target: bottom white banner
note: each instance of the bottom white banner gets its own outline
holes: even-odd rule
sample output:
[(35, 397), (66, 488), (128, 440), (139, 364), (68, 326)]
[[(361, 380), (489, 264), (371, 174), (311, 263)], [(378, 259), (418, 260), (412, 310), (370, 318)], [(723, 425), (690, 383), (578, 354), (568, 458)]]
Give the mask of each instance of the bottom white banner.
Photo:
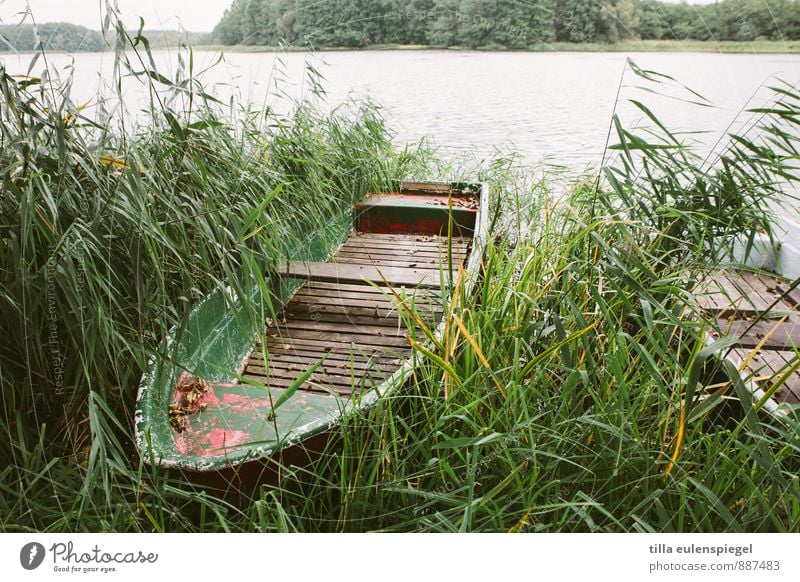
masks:
[(139, 581), (143, 579), (176, 581), (197, 580), (230, 581), (254, 577), (260, 580), (333, 580), (384, 582), (416, 580), (538, 580), (552, 576), (588, 576), (595, 580), (703, 581), (728, 579), (775, 581), (800, 580), (800, 534), (528, 534), (506, 535), (460, 534), (206, 534), (90, 534), (31, 534), (0, 535), (0, 574), (3, 580), (80, 580)]

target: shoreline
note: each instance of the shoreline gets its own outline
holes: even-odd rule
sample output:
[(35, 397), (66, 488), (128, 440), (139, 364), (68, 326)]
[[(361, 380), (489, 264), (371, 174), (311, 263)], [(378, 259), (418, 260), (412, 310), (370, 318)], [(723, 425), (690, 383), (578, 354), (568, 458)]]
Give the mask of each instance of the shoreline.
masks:
[(362, 47), (327, 47), (311, 49), (306, 47), (285, 46), (281, 47), (238, 45), (200, 45), (193, 48), (197, 50), (220, 50), (228, 52), (256, 53), (265, 52), (327, 52), (390, 51), (437, 51), (503, 53), (600, 52), (614, 53), (625, 52), (695, 52), (735, 54), (800, 54), (800, 41), (768, 41), (764, 40), (748, 42), (736, 41), (683, 41), (645, 40), (643, 41), (628, 41), (612, 44), (590, 43), (543, 43), (527, 49), (511, 49), (497, 46), (479, 47), (474, 48), (458, 46), (445, 47), (430, 45), (404, 45), (400, 44), (382, 45), (369, 45)]
[[(477, 47), (473, 48), (457, 46), (445, 47), (430, 45), (405, 45), (401, 44), (379, 45), (369, 45), (362, 47), (331, 47), (313, 48), (294, 46), (284, 46), (280, 47), (241, 45), (192, 45), (193, 50), (233, 52), (240, 53), (336, 52), (429, 51), (503, 53), (544, 53), (585, 52), (596, 53), (647, 52), (713, 53), (728, 54), (800, 54), (800, 40), (786, 41), (773, 41), (761, 40), (748, 42), (736, 41), (685, 41), (663, 40), (645, 40), (641, 41), (628, 41), (612, 44), (590, 43), (543, 43), (527, 49), (511, 49), (499, 46)], [(96, 54), (100, 52), (112, 53), (112, 50), (100, 51), (48, 51), (47, 54)], [(0, 51), (0, 58), (5, 55), (23, 55), (34, 54), (39, 51)], [(178, 49), (178, 44), (154, 48), (153, 51)]]

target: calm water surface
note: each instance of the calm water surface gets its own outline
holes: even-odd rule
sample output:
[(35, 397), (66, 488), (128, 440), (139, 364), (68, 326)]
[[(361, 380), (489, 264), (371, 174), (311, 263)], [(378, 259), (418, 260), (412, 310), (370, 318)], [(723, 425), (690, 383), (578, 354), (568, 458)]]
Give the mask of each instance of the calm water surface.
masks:
[[(203, 77), (216, 94), (227, 97), (234, 93), (247, 101), (285, 111), (290, 99), (313, 98), (305, 73), (308, 62), (323, 74), (327, 107), (333, 107), (349, 99), (369, 97), (382, 104), (390, 127), (398, 131), (397, 142), (412, 142), (427, 136), (450, 155), (472, 148), (482, 156), (493, 156), (498, 152), (519, 151), (528, 162), (546, 161), (579, 169), (600, 163), (618, 89), (621, 101), (616, 110), (630, 127), (643, 117), (628, 104), (628, 99), (642, 99), (673, 129), (688, 131), (704, 130), (709, 133), (693, 136), (708, 149), (750, 100), (750, 107), (762, 104), (767, 94), (762, 85), (776, 76), (793, 83), (800, 79), (800, 55), (753, 55), (692, 53), (496, 53), (438, 51), (322, 52), (318, 53), (225, 53), (225, 62), (209, 70)], [(641, 90), (642, 80), (624, 69), (628, 56), (640, 67), (671, 75), (707, 98), (715, 107), (699, 107), (673, 98), (659, 97)], [(113, 54), (80, 54), (75, 57), (75, 99), (82, 102), (92, 98), (111, 75)], [(146, 104), (144, 90), (131, 82), (126, 91), (125, 104), (132, 111)], [(10, 71), (25, 73), (31, 55), (9, 56), (0, 56)], [(174, 52), (162, 51), (155, 54), (161, 71), (173, 71), (178, 61)], [(218, 58), (218, 53), (195, 52), (195, 69), (206, 68)], [(69, 55), (50, 55), (50, 63), (61, 69), (73, 62)], [(664, 84), (661, 90), (677, 97), (686, 97), (690, 94)]]

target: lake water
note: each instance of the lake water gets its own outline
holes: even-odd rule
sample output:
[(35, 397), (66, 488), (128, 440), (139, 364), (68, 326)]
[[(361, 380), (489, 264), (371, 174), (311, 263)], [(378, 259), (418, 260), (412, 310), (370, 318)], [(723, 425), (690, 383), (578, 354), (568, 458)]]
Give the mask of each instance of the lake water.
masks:
[[(703, 130), (709, 133), (693, 136), (708, 149), (749, 102), (751, 107), (762, 104), (767, 95), (762, 85), (776, 76), (795, 84), (800, 78), (800, 55), (754, 55), (699, 53), (495, 53), (428, 51), (351, 51), (320, 53), (225, 53), (225, 62), (211, 69), (204, 77), (206, 84), (225, 99), (235, 91), (245, 100), (283, 110), (290, 99), (309, 98), (311, 91), (304, 71), (309, 63), (323, 74), (328, 108), (349, 99), (369, 97), (382, 104), (390, 127), (396, 130), (399, 143), (430, 137), (447, 156), (471, 149), (486, 157), (517, 150), (526, 162), (545, 161), (578, 169), (600, 163), (619, 87), (618, 112), (629, 127), (643, 117), (627, 103), (631, 98), (645, 101), (669, 127), (680, 131)], [(93, 98), (112, 70), (113, 54), (80, 54), (75, 57), (75, 100), (82, 102)], [(647, 84), (625, 68), (628, 56), (640, 67), (670, 75), (707, 98), (715, 107), (700, 107), (679, 99), (691, 95), (669, 83), (656, 88), (675, 98), (654, 95), (638, 87)], [(31, 55), (0, 55), (10, 72), (25, 73)], [(131, 83), (124, 98), (128, 107), (135, 110), (145, 98), (145, 91)], [(166, 72), (176, 68), (176, 53), (161, 50), (155, 54), (159, 68)], [(220, 56), (209, 51), (195, 53), (196, 70), (210, 65)], [(49, 55), (51, 65), (61, 69), (73, 62), (69, 55)], [(740, 123), (748, 121), (748, 116), (740, 116)], [(42, 70), (40, 60), (33, 72)]]

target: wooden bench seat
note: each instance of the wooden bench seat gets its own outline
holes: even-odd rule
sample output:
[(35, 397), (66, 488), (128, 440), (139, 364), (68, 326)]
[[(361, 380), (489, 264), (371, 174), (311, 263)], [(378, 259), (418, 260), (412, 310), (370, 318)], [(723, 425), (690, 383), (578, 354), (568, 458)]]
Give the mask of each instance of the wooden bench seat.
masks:
[(380, 284), (388, 284), (392, 286), (439, 288), (443, 281), (449, 280), (449, 274), (446, 270), (383, 266), (379, 267), (374, 265), (325, 262), (280, 261), (277, 270), (278, 276), (322, 282), (356, 283), (373, 282)]

